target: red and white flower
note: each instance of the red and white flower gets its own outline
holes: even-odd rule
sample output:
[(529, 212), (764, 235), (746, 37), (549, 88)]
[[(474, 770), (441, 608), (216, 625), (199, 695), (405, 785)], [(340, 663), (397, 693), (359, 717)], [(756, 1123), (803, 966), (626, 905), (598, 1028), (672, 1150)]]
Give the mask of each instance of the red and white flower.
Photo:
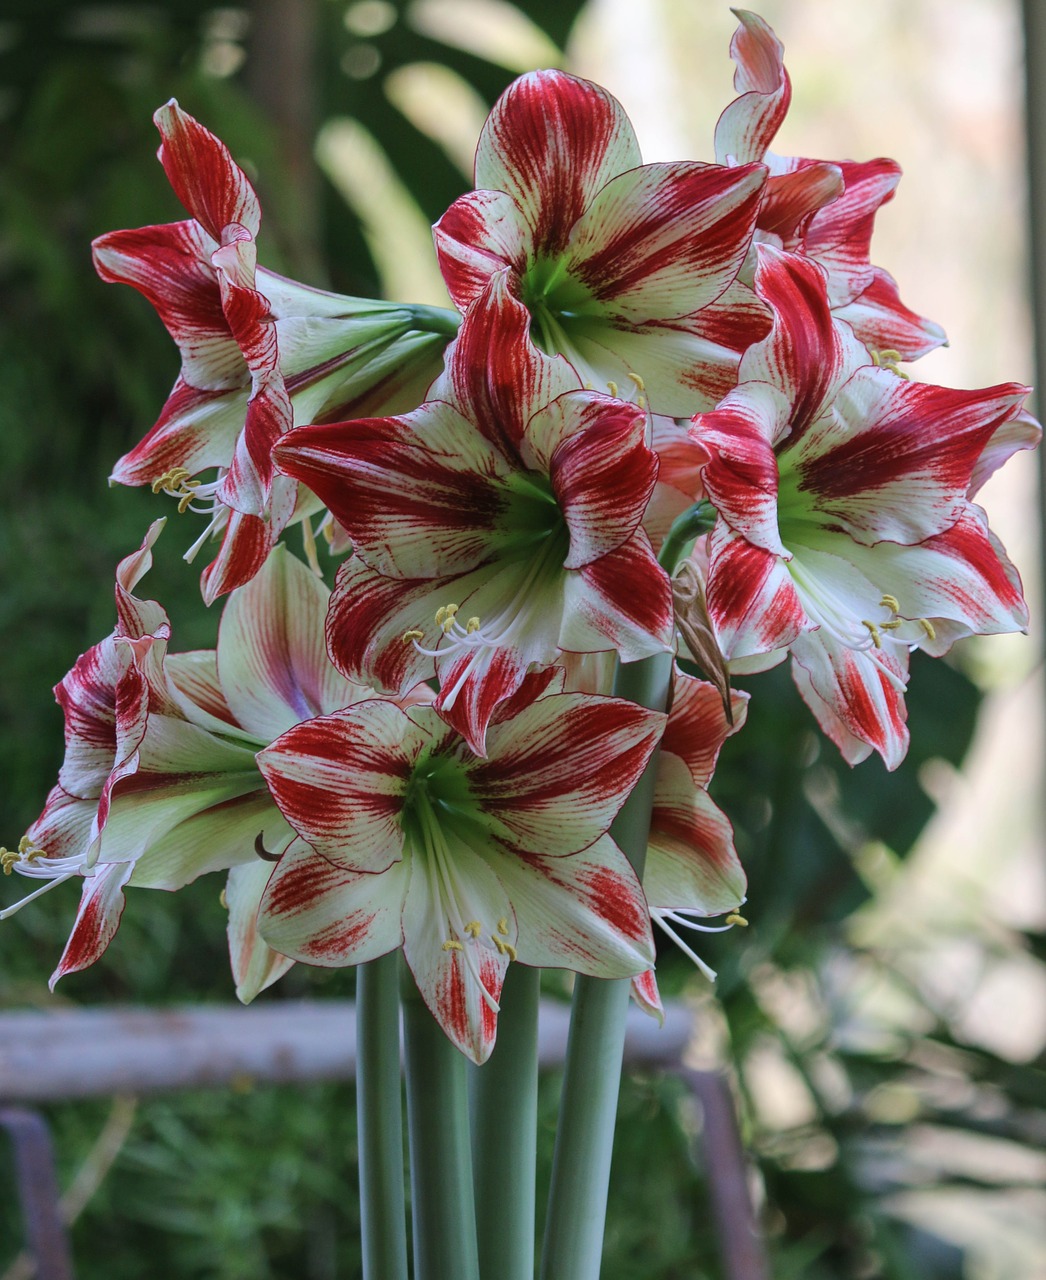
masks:
[(332, 658), (350, 679), (396, 695), (436, 673), (441, 684), (436, 706), (481, 755), (487, 725), (496, 707), (516, 691), (531, 665), (554, 663), (562, 653), (614, 650), (627, 662), (667, 649), (672, 639), (671, 590), (640, 524), (657, 475), (657, 458), (646, 442), (647, 415), (631, 404), (583, 389), (568, 363), (537, 352), (527, 340), (529, 316), (500, 274), (470, 308), (430, 401), (406, 416), (300, 428), (285, 436), (274, 453), (279, 465), (318, 495), (348, 532), (356, 554), (339, 571), (326, 633)]
[(257, 927), (274, 949), (303, 962), (332, 967), (359, 964), (401, 947), (421, 994), (450, 1039), (475, 1062), (484, 1062), (493, 1047), (501, 988), (509, 961), (609, 977), (632, 976), (650, 967), (654, 955), (646, 902), (632, 868), (606, 831), (648, 761), (663, 728), (665, 717), (622, 700), (556, 692), (540, 698), (552, 672), (533, 676), (496, 714), (487, 733), (488, 757), (479, 758), (433, 708), (401, 709), (389, 701), (370, 701), (295, 726), (259, 755), (259, 764), (282, 811), (301, 837), (278, 863), (263, 897)]
[(734, 83), (740, 96), (723, 111), (715, 130), (715, 151), (720, 165), (767, 164), (769, 172), (756, 222), (755, 241), (806, 255), (821, 264), (827, 275), (827, 292), (835, 317), (847, 321), (863, 343), (887, 362), (913, 360), (946, 342), (944, 331), (935, 323), (914, 313), (901, 302), (896, 282), (887, 272), (870, 264), (869, 252), (875, 214), (893, 196), (902, 172), (892, 159), (830, 162), (775, 155), (768, 150), (787, 112), (792, 92), (780, 41), (762, 18), (748, 11), (735, 10), (740, 23), (729, 50), (737, 66)]
[(453, 301), (464, 312), (497, 274), (506, 273), (510, 289), (529, 309), (532, 339), (546, 352), (566, 355), (587, 385), (614, 395), (645, 396), (655, 412), (684, 417), (715, 402), (734, 382), (739, 353), (766, 330), (764, 314), (745, 287), (733, 286), (749, 245), (766, 171), (759, 163), (731, 168), (688, 162), (643, 165), (635, 135), (621, 105), (602, 87), (551, 69), (521, 76), (498, 99), (480, 135), (475, 168), (476, 190), (457, 199), (433, 230), (441, 268)]
[(877, 750), (892, 769), (907, 751), (904, 700), (909, 649), (918, 647), (938, 656), (960, 636), (1022, 630), (1028, 618), (1016, 572), (989, 531), (984, 512), (970, 500), (972, 485), (1017, 448), (1028, 447), (1040, 428), (1021, 411), (1027, 389), (1014, 383), (968, 392), (915, 383), (874, 365), (848, 325), (833, 318), (822, 268), (808, 259), (760, 246), (755, 288), (776, 317), (770, 337), (745, 353), (738, 386), (714, 411), (694, 416), (694, 435), (712, 453), (701, 479), (719, 514), (709, 542), (707, 607), (725, 657), (732, 660), (789, 650), (799, 690), (851, 764)]
[[(230, 947), (238, 994), (248, 1000), (289, 966), (257, 942), (253, 919), (272, 861), (294, 836), (267, 791), (254, 754), (295, 722), (371, 695), (346, 681), (327, 659), (321, 631), (329, 592), (304, 566), (279, 547), (252, 582), (232, 593), (222, 616), (217, 650), (169, 655), (170, 626), (162, 607), (133, 593), (151, 563), (151, 547), (164, 522), (153, 524), (139, 551), (120, 562), (116, 590), (118, 623), (114, 633), (81, 657), (55, 691), (66, 717), (66, 754), (57, 785), (16, 852), (3, 855), (4, 870), (48, 881), (37, 893), (78, 875), (85, 879), (78, 915), (53, 980), (94, 963), (114, 936), (123, 910), (125, 885), (173, 890), (208, 872), (233, 869), (226, 894), (230, 913)], [(34, 894), (0, 914), (7, 916), (38, 895)]]
[[(162, 137), (159, 158), (175, 192), (191, 216), (186, 222), (108, 233), (94, 241), (94, 264), (104, 280), (131, 284), (151, 302), (180, 349), (181, 373), (156, 424), (139, 444), (117, 463), (111, 479), (129, 485), (148, 484), (179, 499), (180, 507), (210, 515), (209, 525), (185, 558), (191, 559), (211, 535), (224, 534), (220, 555), (204, 572), (202, 586), (207, 603), (253, 576), (296, 510), (296, 485), (272, 472), (271, 445), (292, 423), (355, 412), (397, 411), (415, 406), (440, 368), (442, 352), (457, 326), (454, 314), (338, 296), (293, 282), (257, 266), (256, 240), (262, 216), (255, 191), (224, 145), (172, 100), (153, 116)], [(193, 479), (214, 470), (215, 480)]]

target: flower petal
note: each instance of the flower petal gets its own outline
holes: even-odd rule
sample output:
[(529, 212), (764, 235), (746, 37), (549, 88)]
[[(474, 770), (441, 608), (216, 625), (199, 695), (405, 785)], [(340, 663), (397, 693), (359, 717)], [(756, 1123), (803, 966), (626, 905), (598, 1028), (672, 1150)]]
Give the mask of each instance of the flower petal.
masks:
[(231, 966), (238, 999), (245, 1004), (274, 983), (293, 966), (294, 961), (272, 950), (261, 938), (257, 930), (257, 914), (261, 897), (272, 873), (272, 866), (256, 860), (252, 863), (231, 868), (226, 882), (225, 899), (229, 913), (227, 932)]
[(791, 96), (791, 86), (783, 61), (783, 46), (766, 22), (756, 14), (743, 10), (734, 10), (740, 24), (731, 41), (730, 55), (736, 64), (734, 87), (740, 95), (721, 114), (715, 130), (715, 152), (718, 163), (761, 161), (787, 112)]
[(836, 317), (852, 327), (858, 339), (873, 351), (897, 351), (902, 362), (914, 360), (945, 344), (947, 340), (944, 329), (934, 322), (913, 312), (901, 302), (897, 285), (889, 273), (874, 267), (871, 283), (852, 301), (836, 309)]
[(730, 660), (789, 646), (809, 623), (784, 561), (777, 555), (754, 545), (731, 530), (724, 521), (718, 521), (710, 537), (710, 558), (706, 599), (708, 611), (724, 656)]
[(736, 690), (731, 693), (732, 722), (727, 720), (720, 691), (712, 684), (685, 674), (677, 669), (674, 678), (671, 710), (661, 745), (662, 757), (670, 755), (680, 758), (689, 771), (695, 786), (707, 788), (711, 780), (722, 744), (743, 726), (747, 714), (748, 694)]
[(257, 198), (245, 175), (235, 163), (225, 145), (179, 106), (174, 98), (156, 111), (153, 118), (162, 138), (158, 156), (174, 191), (188, 212), (218, 242), (222, 242), (224, 229), (231, 224), (242, 226), (253, 237), (257, 237), (261, 216)]
[(80, 902), (73, 927), (59, 963), (48, 982), (52, 991), (59, 979), (69, 973), (79, 971), (91, 965), (102, 955), (117, 931), (125, 903), (123, 888), (130, 873), (131, 864), (98, 865), (94, 874), (85, 878)]
[(562, 968), (599, 977), (618, 978), (640, 973), (653, 963), (654, 955), (649, 913), (642, 889), (628, 860), (610, 837), (603, 835), (587, 849), (565, 856), (545, 856), (539, 853), (488, 855), (489, 863), (506, 890), (515, 910), (518, 935), (514, 945), (520, 962), (537, 967)]
[(363, 874), (329, 862), (300, 841), (293, 843), (273, 870), (260, 901), (257, 918), (257, 932), (269, 947), (293, 960), (326, 967), (341, 967), (363, 963), (397, 949), (402, 943), (401, 916), (410, 871), (406, 864), (398, 861), (377, 874)]
[(886, 642), (881, 649), (856, 650), (842, 644), (823, 628), (800, 637), (792, 646), (793, 675), (800, 692), (823, 729), (852, 765), (865, 758), (873, 748), (880, 753), (888, 770), (896, 769), (906, 754), (909, 740), (903, 691), (907, 678), (907, 651), (902, 645)]
[(596, 301), (586, 305), (641, 324), (654, 315), (666, 318), (689, 315), (717, 299), (736, 277), (750, 245), (766, 170), (757, 165), (731, 169), (691, 162), (649, 164), (619, 175), (604, 187), (574, 227), (570, 241), (569, 272)]
[(813, 261), (760, 244), (757, 248), (756, 294), (773, 308), (774, 324), (768, 337), (747, 351), (740, 364), (739, 382), (765, 381), (780, 389), (792, 407), (791, 439), (797, 439), (834, 399), (840, 387), (858, 367), (871, 364), (870, 356), (846, 325), (834, 322), (828, 301), (825, 272)]
[(346, 680), (329, 660), (324, 639), (324, 625), (330, 593), (326, 586), (300, 561), (278, 545), (253, 580), (230, 595), (221, 620), (217, 651), (217, 667), (223, 692), (236, 722), (262, 743), (269, 743), (297, 722), (344, 707), (370, 694)]
[(449, 404), (432, 400), (406, 417), (302, 427), (291, 432), (276, 446), (275, 457), (281, 469), (307, 484), (345, 527), (361, 560), (378, 572), (397, 578), (426, 578), (466, 572), (490, 554), (493, 535), (509, 499), (501, 480), (511, 472), (504, 456)]
[(565, 580), (563, 621), (559, 635), (559, 648), (577, 653), (596, 652), (606, 649), (616, 650), (624, 662), (633, 661), (668, 649), (672, 642), (673, 620), (670, 582), (654, 555), (646, 533), (640, 528), (632, 537), (618, 548), (576, 571), (568, 573)]
[(563, 567), (575, 570), (618, 548), (638, 528), (654, 486), (658, 469), (657, 457), (645, 442), (646, 416), (636, 406), (591, 393), (579, 392), (562, 396), (532, 418), (525, 440), (532, 449), (551, 455), (547, 464), (553, 491), (570, 535), (570, 548)]
[(508, 193), (517, 203), (531, 234), (536, 254), (553, 255), (563, 250), (572, 228), (598, 191), (615, 175), (642, 163), (633, 129), (621, 105), (600, 86), (556, 70), (534, 71), (515, 80), (496, 102), (481, 132), (476, 155), (475, 186)]
[(839, 392), (831, 416), (825, 415), (808, 429), (795, 450), (789, 450), (789, 463), (795, 467), (800, 501), (809, 503), (815, 518), (831, 527), (841, 526), (855, 539), (867, 545), (884, 540), (910, 544), (945, 531), (963, 512), (973, 469), (994, 432), (1020, 409), (1028, 389), (1012, 383), (971, 392), (906, 381), (886, 369), (860, 369)]
[(643, 770), (663, 731), (664, 717), (627, 700), (579, 694), (552, 694), (541, 698), (509, 720), (489, 725), (487, 736), (488, 759), (475, 761), (468, 770), (471, 793), (498, 825), (498, 839), (514, 850), (558, 857), (585, 848), (606, 831)]
[(532, 414), (566, 392), (581, 389), (581, 379), (562, 356), (548, 356), (536, 348), (530, 338), (530, 313), (514, 292), (509, 274), (503, 271), (495, 276), (467, 312), (456, 339), (447, 350), (445, 372), (429, 391), (430, 399), (447, 401), (480, 430), (484, 437), (511, 459), (515, 455)]
[(455, 201), (432, 229), (441, 272), (452, 300), (462, 312), (481, 294), (492, 276), (508, 267), (518, 275), (525, 269), (531, 245), (531, 233), (521, 210), (514, 199), (503, 191), (479, 190), (465, 194)]
[(410, 743), (417, 740), (419, 732), (401, 709), (389, 702), (372, 700), (294, 726), (256, 757), (258, 764), (277, 804), (296, 831), (326, 859), (355, 871), (379, 872), (402, 857), (403, 831), (399, 820), (411, 768)]

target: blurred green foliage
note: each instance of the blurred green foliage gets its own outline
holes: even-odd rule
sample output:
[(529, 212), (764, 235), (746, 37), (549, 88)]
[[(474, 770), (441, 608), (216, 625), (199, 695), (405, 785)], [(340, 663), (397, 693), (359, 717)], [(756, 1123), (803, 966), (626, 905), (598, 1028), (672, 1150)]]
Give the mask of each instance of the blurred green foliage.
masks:
[[(87, 245), (100, 232), (181, 217), (156, 160), (151, 111), (172, 95), (220, 135), (257, 178), (266, 212), (263, 252), (266, 264), (351, 293), (375, 294), (379, 278), (356, 217), (319, 173), (282, 183), (288, 141), (271, 117), (271, 92), (250, 92), (251, 42), (272, 7), (241, 9), (196, 0), (99, 6), (67, 0), (7, 0), (0, 16), (0, 286), (0, 410), (6, 458), (0, 477), (0, 714), (1, 840), (11, 846), (39, 810), (62, 756), (61, 718), (48, 692), (80, 653), (112, 629), (112, 570), (167, 504), (147, 493), (106, 488), (110, 466), (151, 424), (178, 369), (175, 350), (142, 298), (94, 278)], [(714, 793), (734, 820), (751, 883), (749, 932), (708, 938), (701, 951), (720, 972), (718, 1009), (706, 998), (702, 1014), (734, 1067), (748, 1143), (762, 1173), (775, 1276), (819, 1280), (961, 1276), (963, 1256), (888, 1212), (889, 1197), (917, 1176), (903, 1153), (911, 1122), (1029, 1145), (1044, 1139), (1043, 1064), (1012, 1065), (960, 1040), (945, 1010), (931, 1008), (881, 954), (847, 943), (846, 922), (874, 888), (866, 852), (876, 844), (903, 859), (933, 812), (919, 773), (929, 759), (960, 763), (971, 739), (980, 696), (954, 667), (916, 660), (910, 701), (913, 744), (907, 765), (890, 776), (874, 761), (852, 773), (818, 735), (783, 668), (754, 679), (749, 725), (725, 747)], [(168, 1278), (327, 1280), (359, 1274), (353, 1104), (350, 1090), (331, 1086), (191, 1094), (142, 1102), (120, 1157), (73, 1231), (80, 1280), (138, 1280), (146, 1267)], [(606, 1280), (699, 1280), (720, 1275), (707, 1203), (707, 1174), (694, 1154), (695, 1109), (673, 1078), (639, 1075), (624, 1083), (607, 1240)], [(375, 136), (428, 218), (435, 219), (462, 188), (462, 177), (440, 148), (395, 111), (381, 85), (389, 70), (421, 61), (452, 67), (490, 103), (514, 72), (417, 31), (403, 2), (384, 9), (386, 26), (365, 38), (346, 29), (343, 4), (303, 0), (299, 11), (315, 24), (308, 108), (316, 125), (336, 114), (355, 117)], [(137, 892), (103, 964), (63, 982), (56, 999), (80, 1003), (225, 1001), (231, 995), (217, 882), (202, 881), (174, 897)], [(0, 1006), (46, 1005), (46, 980), (68, 932), (73, 894), (60, 890), (0, 927)], [(148, 585), (175, 621), (174, 650), (213, 644), (217, 616), (200, 605), (196, 574), (177, 559), (188, 538), (173, 520)], [(877, 1037), (848, 1034), (854, 1010), (832, 994), (831, 974), (840, 968), (893, 987), (923, 1010), (919, 1026)], [(762, 1118), (752, 1062), (768, 1050), (790, 1067), (811, 1100), (807, 1119), (781, 1127)], [(105, 1103), (49, 1107), (65, 1183), (73, 1177), (106, 1121)], [(353, 994), (353, 975), (296, 969), (266, 999)], [(580, 6), (577, 0), (520, 0), (519, 7), (561, 47)], [(8, 1166), (0, 1152), (0, 1269), (16, 1252), (19, 1230)], [(666, 950), (658, 969), (666, 994), (704, 990), (685, 961)], [(773, 997), (783, 987), (801, 991), (817, 1015), (797, 1032)], [(558, 1098), (557, 1078), (542, 1083), (542, 1163), (547, 1173)], [(1043, 938), (1025, 940), (1042, 957)]]

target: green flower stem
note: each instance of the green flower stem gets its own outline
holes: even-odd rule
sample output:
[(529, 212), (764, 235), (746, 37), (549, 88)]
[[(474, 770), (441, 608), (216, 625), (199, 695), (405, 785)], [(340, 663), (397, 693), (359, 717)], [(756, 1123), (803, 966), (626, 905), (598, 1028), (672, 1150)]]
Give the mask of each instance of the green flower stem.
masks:
[[(599, 1280), (610, 1169), (630, 985), (629, 979), (608, 981), (580, 975), (575, 986), (563, 1088), (554, 1156), (541, 1270), (542, 1280)], [(641, 878), (644, 869), (657, 765), (656, 752), (611, 828), (611, 833)], [(672, 676), (673, 654), (660, 654), (639, 662), (617, 666), (613, 693), (655, 710), (667, 708)]]
[(467, 1099), (466, 1060), (437, 1024), (408, 977), (403, 993), (408, 1120), (410, 1140), (414, 1263), (414, 1280), (479, 1280), (478, 1256), (472, 1176)]
[(422, 304), (410, 304), (402, 308), (410, 316), (413, 328), (425, 332), (431, 332), (452, 337), (456, 335), (460, 326), (461, 317), (456, 311)]
[(697, 537), (712, 530), (716, 516), (716, 510), (710, 502), (702, 501), (683, 512), (673, 523), (665, 539), (658, 557), (659, 562), (671, 577)]
[(407, 1280), (406, 1224), (404, 1186), (399, 1016), (399, 954), (395, 952), (360, 966), (357, 979), (357, 1099), (363, 1270), (364, 1280)]
[(537, 1095), (537, 1026), (541, 970), (514, 963), (509, 966), (501, 998), (496, 1047), (485, 1065), (470, 1069), (470, 1085), (472, 1109), (475, 1200), (481, 1274), (503, 1280), (534, 1280), (535, 1231)]

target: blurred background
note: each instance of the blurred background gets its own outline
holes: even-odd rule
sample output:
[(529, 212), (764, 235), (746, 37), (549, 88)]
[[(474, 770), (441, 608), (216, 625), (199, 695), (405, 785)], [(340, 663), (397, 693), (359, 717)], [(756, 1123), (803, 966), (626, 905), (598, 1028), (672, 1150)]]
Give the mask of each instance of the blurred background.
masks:
[[(648, 159), (711, 159), (714, 120), (733, 95), (728, 47), (735, 22), (726, 4), (617, 0), (266, 0), (220, 7), (203, 0), (97, 4), (66, 0), (0, 0), (0, 416), (5, 463), (0, 470), (0, 841), (12, 847), (41, 806), (62, 757), (61, 717), (49, 693), (77, 656), (112, 628), (112, 571), (168, 501), (104, 483), (114, 461), (151, 426), (178, 369), (176, 352), (145, 300), (93, 276), (88, 242), (104, 231), (183, 217), (156, 161), (152, 110), (172, 96), (223, 139), (256, 183), (265, 213), (260, 252), (265, 265), (339, 292), (445, 303), (428, 227), (470, 183), (474, 143), (489, 105), (519, 71), (558, 64), (602, 82), (625, 103)], [(1046, 1276), (1046, 875), (1043, 860), (1042, 602), (1035, 458), (1020, 454), (984, 493), (993, 524), (1023, 573), (1035, 620), (1032, 636), (969, 641), (945, 661), (913, 663), (910, 759), (892, 776), (872, 761), (851, 772), (817, 732), (783, 668), (753, 679), (749, 726), (726, 747), (712, 792), (732, 818), (750, 879), (749, 929), (709, 939), (702, 952), (720, 974), (716, 995), (678, 954), (661, 957), (662, 989), (695, 1005), (693, 1064), (730, 1072), (776, 1279), (1039, 1280)], [(1017, 0), (882, 0), (872, 7), (827, 0), (764, 0), (758, 8), (784, 41), (795, 98), (774, 150), (824, 159), (896, 157), (906, 171), (897, 196), (878, 216), (872, 259), (897, 277), (907, 304), (945, 325), (951, 344), (913, 367), (914, 377), (962, 387), (1033, 378), (1027, 262), (1021, 13)], [(73, 1228), (80, 1280), (138, 1280), (145, 1266), (172, 1280), (340, 1280), (358, 1275), (353, 1099), (345, 1087), (260, 1088), (50, 1107), (62, 1178), (100, 1181)], [(204, 880), (175, 896), (136, 892), (103, 963), (46, 991), (76, 904), (62, 888), (0, 925), (0, 1008), (227, 1001), (231, 997), (218, 881)], [(720, 1274), (695, 1132), (702, 1121), (676, 1080), (654, 1074), (631, 1077), (621, 1097), (605, 1280), (710, 1280)], [(175, 650), (213, 645), (216, 624), (179, 552), (197, 533), (173, 520), (148, 587), (172, 615)], [(353, 975), (296, 968), (262, 1000), (352, 995)], [(15, 1280), (20, 1234), (6, 1152), (0, 1151), (0, 1280)], [(559, 1081), (547, 1078), (542, 1123), (543, 1161), (549, 1161)], [(5, 902), (20, 896), (21, 882), (2, 881)]]

